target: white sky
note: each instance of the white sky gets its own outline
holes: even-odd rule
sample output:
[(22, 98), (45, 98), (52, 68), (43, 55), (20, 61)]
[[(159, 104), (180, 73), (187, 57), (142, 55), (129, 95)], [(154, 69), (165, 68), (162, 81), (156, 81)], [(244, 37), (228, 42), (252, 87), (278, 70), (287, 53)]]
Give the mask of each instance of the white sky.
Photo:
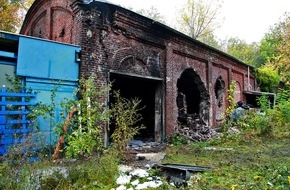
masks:
[[(272, 26), (279, 21), (279, 18), (286, 12), (290, 12), (290, 0), (223, 0), (223, 6), (221, 10), (220, 18), (223, 21), (220, 28), (216, 30), (215, 35), (219, 38), (223, 40), (230, 37), (237, 37), (240, 39), (244, 40), (248, 43), (254, 42), (258, 42), (261, 40), (265, 33), (269, 31), (269, 27)], [(176, 18), (178, 14), (178, 10), (188, 1), (186, 0), (108, 0), (109, 2), (126, 7), (131, 7), (135, 10), (144, 9), (149, 9), (152, 5), (158, 10), (160, 14), (164, 15), (167, 20), (167, 22), (172, 23), (176, 22)]]

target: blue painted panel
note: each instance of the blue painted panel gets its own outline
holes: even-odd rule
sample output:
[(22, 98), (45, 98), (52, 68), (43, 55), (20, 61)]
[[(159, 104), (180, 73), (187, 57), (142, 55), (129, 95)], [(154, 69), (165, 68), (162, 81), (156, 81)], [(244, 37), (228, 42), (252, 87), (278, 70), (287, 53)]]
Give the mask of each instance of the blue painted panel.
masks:
[(19, 46), (17, 66), (17, 75), (32, 77), (59, 80), (63, 80), (78, 81), (78, 69), (79, 65), (75, 60), (75, 52), (80, 50), (80, 48), (72, 45), (64, 44), (32, 38), (20, 37), (19, 40)]
[(16, 58), (16, 57), (15, 53), (3, 51), (0, 51), (0, 57), (11, 58)]

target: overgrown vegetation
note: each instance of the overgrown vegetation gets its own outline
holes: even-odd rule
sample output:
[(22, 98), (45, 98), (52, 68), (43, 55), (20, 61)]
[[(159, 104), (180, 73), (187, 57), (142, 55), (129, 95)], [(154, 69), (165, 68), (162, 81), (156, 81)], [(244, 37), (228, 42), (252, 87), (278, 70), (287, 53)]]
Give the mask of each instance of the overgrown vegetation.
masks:
[(277, 94), (276, 103), (273, 108), (266, 95), (261, 96), (258, 100), (261, 110), (251, 110), (247, 111), (245, 117), (241, 118), (237, 126), (242, 129), (245, 133), (250, 134), (274, 136), (285, 136), (289, 135), (290, 125), (290, 104), (289, 91), (284, 90)]
[(123, 154), (126, 149), (126, 147), (130, 140), (132, 140), (135, 135), (137, 135), (140, 129), (144, 128), (144, 127), (141, 123), (140, 127), (135, 125), (142, 119), (142, 115), (138, 112), (143, 108), (139, 108), (139, 106), (141, 102), (142, 101), (136, 98), (134, 99), (127, 99), (122, 97), (120, 93), (121, 92), (114, 92), (114, 95), (115, 103), (113, 103), (111, 111), (111, 118), (115, 126), (115, 128), (111, 136), (112, 140), (112, 147), (115, 152), (121, 154), (118, 156), (122, 157)]
[[(66, 115), (73, 110), (73, 116), (61, 123), (56, 123), (59, 135), (65, 137), (65, 143), (60, 151), (69, 159), (63, 159), (59, 162), (51, 162), (50, 147), (38, 149), (42, 142), (40, 131), (29, 138), (22, 144), (12, 147), (9, 153), (2, 157), (0, 165), (0, 189), (110, 189), (118, 187), (116, 180), (119, 175), (118, 167), (127, 144), (143, 126), (135, 126), (141, 118), (138, 99), (129, 100), (122, 97), (118, 91), (114, 93), (114, 102), (109, 110), (102, 102), (104, 95), (108, 94), (108, 89), (98, 89), (94, 83), (95, 77), (80, 82), (81, 94), (79, 100), (67, 100), (62, 103)], [(207, 142), (190, 143), (184, 136), (174, 135), (166, 140), (173, 146), (168, 146), (166, 150), (167, 155), (164, 162), (204, 166), (210, 166), (211, 170), (204, 173), (194, 173), (189, 182), (189, 186), (183, 189), (286, 189), (290, 187), (290, 152), (289, 148), (290, 140), (290, 92), (282, 89), (277, 95), (275, 105), (271, 105), (267, 96), (262, 96), (258, 99), (260, 110), (248, 110), (245, 115), (236, 122), (229, 121), (225, 123), (224, 131), (219, 139), (213, 139)], [(103, 126), (109, 119), (111, 115), (111, 122), (115, 122), (115, 129), (112, 136), (112, 145), (110, 149), (106, 149), (103, 143)], [(37, 106), (38, 111), (34, 117), (42, 114), (50, 120), (54, 115), (56, 90), (52, 90), (51, 97), (52, 104)], [(234, 96), (235, 83), (231, 82), (228, 94), (229, 106), (225, 114), (226, 119), (234, 108)], [(159, 189), (177, 189), (168, 184), (164, 177), (163, 184)], [(228, 129), (236, 127), (240, 133), (228, 133)], [(65, 124), (69, 124), (69, 130), (65, 130)], [(38, 162), (31, 162), (37, 157)], [(156, 173), (153, 169), (150, 173)]]
[[(63, 122), (47, 122), (51, 125), (54, 125), (56, 132), (65, 141), (57, 143), (59, 153), (71, 160), (61, 164), (54, 164), (48, 159), (51, 159), (51, 145), (43, 146), (40, 139), (35, 136), (44, 137), (40, 130), (36, 130), (24, 143), (11, 147), (10, 151), (1, 159), (0, 168), (0, 189), (78, 189), (107, 188), (114, 187), (114, 181), (118, 174), (117, 166), (119, 162), (120, 156), (125, 149), (128, 142), (143, 126), (135, 127), (135, 124), (143, 117), (138, 113), (140, 100), (136, 99), (130, 100), (121, 97), (120, 93), (115, 93), (115, 103), (110, 110), (106, 107), (105, 98), (109, 89), (95, 85), (96, 78), (93, 76), (86, 80), (81, 80), (79, 88), (79, 99), (65, 100), (60, 103), (56, 101), (57, 91), (57, 87), (51, 91), (51, 102), (48, 104), (41, 103), (35, 107), (33, 112), (30, 116), (32, 120), (41, 116), (43, 119), (52, 120), (56, 115), (56, 109), (59, 103), (63, 110), (59, 112), (59, 117), (63, 118)], [(103, 136), (106, 123), (109, 120), (111, 114), (116, 127), (112, 137), (114, 144), (113, 148), (106, 150), (104, 145)], [(36, 158), (39, 161), (32, 163)], [(73, 113), (69, 118), (69, 113)], [(55, 158), (60, 158), (60, 154)]]
[(70, 127), (69, 131), (64, 131), (64, 125), (61, 125), (61, 135), (65, 135), (67, 144), (65, 147), (65, 153), (68, 158), (82, 158), (91, 156), (96, 153), (99, 154), (103, 151), (104, 147), (103, 139), (104, 129), (104, 124), (109, 121), (109, 111), (105, 104), (105, 100), (104, 98), (108, 92), (109, 89), (104, 87), (99, 87), (93, 82), (97, 79), (93, 76), (86, 80), (80, 80), (80, 87), (79, 98), (75, 100), (71, 100), (66, 102), (62, 102), (62, 106), (66, 108), (66, 115), (68, 115), (73, 109), (75, 113), (70, 119), (69, 126)]
[(223, 132), (221, 137), (217, 139), (213, 139), (207, 142), (201, 142), (180, 146), (175, 146), (167, 148), (167, 156), (163, 162), (195, 165), (202, 166), (209, 166), (213, 169), (207, 172), (194, 174), (190, 181), (191, 185), (188, 189), (267, 189), (284, 190), (290, 188), (290, 151), (289, 147), (290, 139), (290, 97), (289, 91), (282, 91), (277, 94), (276, 104), (273, 108), (266, 96), (261, 96), (258, 101), (262, 110), (248, 110), (244, 116), (237, 122), (226, 122), (227, 128), (235, 127), (241, 132), (233, 133)]

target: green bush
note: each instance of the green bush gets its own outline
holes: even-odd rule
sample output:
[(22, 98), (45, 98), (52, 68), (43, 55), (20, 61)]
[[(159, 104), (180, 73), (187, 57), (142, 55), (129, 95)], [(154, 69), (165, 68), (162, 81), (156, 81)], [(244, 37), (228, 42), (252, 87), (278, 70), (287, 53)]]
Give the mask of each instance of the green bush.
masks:
[(115, 126), (115, 130), (113, 132), (111, 137), (112, 139), (112, 147), (121, 154), (125, 151), (127, 145), (132, 138), (138, 133), (140, 129), (145, 128), (142, 124), (138, 126), (138, 122), (142, 119), (142, 115), (138, 112), (143, 108), (139, 108), (140, 103), (141, 101), (137, 99), (127, 99), (121, 96), (120, 92), (115, 92), (114, 95), (115, 103), (112, 104), (111, 113), (111, 119), (112, 119), (111, 123)]
[(71, 119), (70, 118), (69, 132), (64, 132), (64, 122), (58, 125), (56, 131), (60, 136), (63, 135), (66, 137), (65, 155), (69, 158), (75, 157), (76, 158), (88, 157), (96, 153), (99, 154), (104, 150), (103, 136), (105, 123), (109, 121), (109, 109), (104, 105), (105, 99), (109, 89), (107, 88), (97, 86), (94, 81), (97, 80), (95, 76), (92, 76), (86, 80), (84, 79), (80, 80), (79, 89), (78, 94), (80, 95), (78, 100), (64, 100), (61, 104), (65, 111), (63, 116), (67, 116), (71, 110), (75, 110), (75, 113)]
[(285, 136), (289, 135), (290, 125), (290, 100), (288, 91), (282, 91), (277, 94), (276, 103), (273, 107), (271, 107), (267, 98), (265, 95), (261, 96), (258, 100), (258, 104), (259, 104), (261, 109), (260, 111), (254, 110), (247, 111), (244, 117), (240, 119), (238, 123), (237, 122), (238, 127), (244, 131), (244, 133), (251, 133), (261, 135), (274, 135)]
[(270, 92), (274, 92), (274, 91), (278, 86), (280, 81), (280, 77), (277, 72), (275, 72), (272, 68), (264, 67), (260, 67), (262, 68), (258, 68), (255, 73), (256, 77), (256, 78), (261, 89), (261, 91)]

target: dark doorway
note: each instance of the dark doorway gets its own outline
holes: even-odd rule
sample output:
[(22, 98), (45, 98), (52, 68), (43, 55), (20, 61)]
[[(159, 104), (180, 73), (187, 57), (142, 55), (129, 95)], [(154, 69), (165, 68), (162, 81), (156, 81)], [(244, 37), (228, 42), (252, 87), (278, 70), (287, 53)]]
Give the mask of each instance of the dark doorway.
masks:
[[(120, 91), (121, 96), (128, 99), (137, 98), (141, 100), (140, 108), (144, 108), (140, 112), (143, 119), (137, 125), (143, 124), (146, 127), (140, 131), (139, 134), (134, 137), (135, 139), (146, 140), (156, 140), (156, 131), (161, 136), (161, 131), (156, 124), (161, 124), (161, 120), (156, 122), (156, 118), (159, 119), (158, 114), (156, 117), (156, 109), (161, 109), (161, 105), (156, 105), (156, 99), (161, 99), (161, 97), (155, 97), (159, 94), (156, 93), (161, 85), (161, 81), (145, 78), (122, 74), (116, 73), (110, 73), (110, 80), (112, 83), (112, 91), (116, 90)], [(109, 136), (113, 133), (115, 127), (110, 123), (110, 129)], [(110, 102), (114, 102), (114, 98), (110, 92)]]
[(194, 75), (197, 75), (190, 70), (188, 69), (186, 70), (185, 70), (177, 82), (177, 86), (179, 95), (182, 94), (184, 101), (183, 101), (185, 105), (184, 109), (187, 111), (184, 111), (188, 114), (198, 114), (199, 112), (199, 106), (201, 99), (200, 94), (200, 90), (199, 90), (195, 80), (196, 76)]

